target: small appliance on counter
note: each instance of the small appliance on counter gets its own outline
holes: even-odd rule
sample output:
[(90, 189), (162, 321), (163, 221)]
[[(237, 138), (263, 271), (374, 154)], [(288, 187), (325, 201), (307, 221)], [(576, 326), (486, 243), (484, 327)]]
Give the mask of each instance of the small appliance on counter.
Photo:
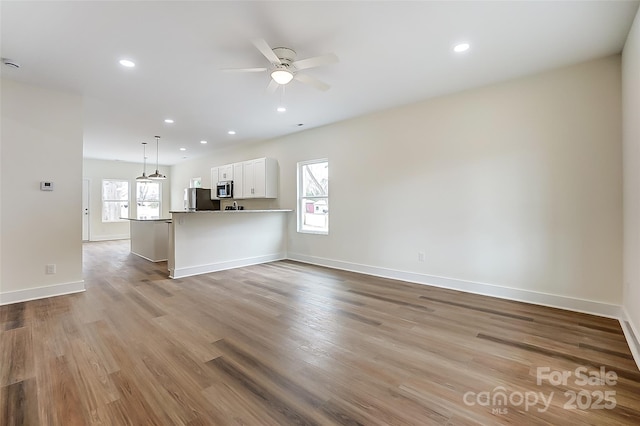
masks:
[(220, 200), (211, 200), (211, 190), (206, 188), (186, 188), (184, 195), (184, 206), (185, 210), (191, 211), (214, 210), (220, 210)]
[(233, 203), (234, 204), (230, 206), (226, 206), (225, 209), (226, 211), (243, 210), (244, 210), (244, 206), (239, 206), (235, 200)]
[(233, 196), (233, 181), (222, 181), (217, 183), (215, 196), (216, 194), (217, 198), (232, 198)]

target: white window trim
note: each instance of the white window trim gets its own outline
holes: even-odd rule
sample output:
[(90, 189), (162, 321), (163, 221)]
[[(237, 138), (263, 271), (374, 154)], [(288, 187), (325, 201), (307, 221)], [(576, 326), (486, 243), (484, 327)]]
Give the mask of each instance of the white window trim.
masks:
[(328, 191), (327, 196), (302, 196), (301, 191), (303, 184), (303, 174), (300, 172), (303, 166), (312, 164), (329, 162), (328, 158), (323, 158), (321, 159), (317, 159), (298, 162), (296, 171), (297, 175), (297, 192), (296, 196), (297, 210), (297, 232), (299, 233), (321, 235), (328, 235), (329, 224), (327, 224), (327, 231), (315, 231), (302, 229), (302, 224), (303, 220), (302, 216), (304, 213), (301, 203), (302, 199), (326, 199), (329, 203), (329, 188)]
[(189, 188), (201, 188), (202, 186), (202, 178), (200, 177), (193, 177), (195, 178), (191, 178), (190, 181)]

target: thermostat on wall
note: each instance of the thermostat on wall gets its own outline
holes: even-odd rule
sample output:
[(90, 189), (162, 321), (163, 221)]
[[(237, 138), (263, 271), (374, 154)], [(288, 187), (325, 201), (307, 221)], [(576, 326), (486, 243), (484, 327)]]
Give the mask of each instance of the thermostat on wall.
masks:
[(53, 182), (46, 181), (42, 181), (40, 184), (40, 189), (43, 191), (53, 191)]

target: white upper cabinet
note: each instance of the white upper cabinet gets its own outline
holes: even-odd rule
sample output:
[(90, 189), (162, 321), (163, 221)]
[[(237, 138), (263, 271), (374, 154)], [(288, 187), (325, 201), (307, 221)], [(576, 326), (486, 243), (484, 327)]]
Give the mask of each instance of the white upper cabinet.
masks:
[[(233, 164), (229, 164), (227, 165), (219, 166), (218, 169), (219, 169), (218, 174), (218, 181), (216, 181), (216, 183), (220, 181), (233, 181), (234, 179), (234, 171)], [(211, 184), (214, 185), (214, 183)]]
[(217, 196), (216, 186), (219, 181), (219, 167), (214, 167), (212, 168), (211, 169), (211, 199), (214, 200), (220, 199)]
[(233, 198), (242, 199), (244, 194), (243, 187), (243, 181), (244, 183), (243, 174), (243, 163), (241, 162), (239, 163), (235, 163), (231, 166), (233, 166), (233, 177), (234, 175), (233, 184)]
[(277, 198), (279, 174), (279, 167), (276, 159), (270, 158), (260, 158), (242, 162), (218, 166), (211, 168), (211, 175), (212, 199), (218, 199), (216, 196), (216, 186), (218, 182), (225, 181), (233, 181), (233, 198), (237, 199), (258, 198)]
[(277, 160), (270, 158), (261, 158), (242, 162), (243, 179), (242, 184), (242, 197), (235, 196), (235, 198), (277, 198), (278, 180), (278, 165)]

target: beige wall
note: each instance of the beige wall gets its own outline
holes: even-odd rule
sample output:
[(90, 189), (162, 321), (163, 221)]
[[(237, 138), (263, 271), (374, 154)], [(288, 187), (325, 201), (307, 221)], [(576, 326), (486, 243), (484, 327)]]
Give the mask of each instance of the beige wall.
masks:
[(634, 327), (637, 338), (640, 339), (640, 12), (638, 12), (624, 48), (622, 59), (623, 105), (624, 174), (624, 284), (624, 305), (628, 318)]
[[(43, 89), (7, 80), (2, 80), (1, 103), (1, 159), (0, 184), (2, 197), (1, 214), (0, 303), (54, 293), (72, 291), (82, 288), (81, 204), (82, 150), (82, 99), (76, 95)], [(40, 181), (53, 181), (55, 191), (49, 192), (40, 191)], [(58, 273), (51, 275), (45, 274), (47, 264), (56, 264)], [(41, 291), (33, 289), (46, 288)]]
[[(291, 257), (365, 271), (369, 267), (391, 271), (397, 276), (407, 273), (424, 281), (454, 280), (459, 288), (473, 290), (477, 284), (618, 305), (622, 302), (622, 212), (621, 101), (620, 56), (615, 56), (371, 115), (228, 151), (172, 167), (174, 199), (191, 176), (206, 176), (211, 166), (263, 156), (277, 157), (280, 165), (280, 197), (272, 206), (296, 207), (296, 162), (325, 157), (330, 160), (330, 234), (326, 236), (295, 233), (295, 215), (290, 216), (288, 250)], [(425, 262), (418, 262), (418, 251), (426, 253)]]
[[(130, 215), (135, 218), (135, 178), (143, 173), (143, 164), (116, 161), (89, 159), (84, 159), (83, 164), (83, 177), (90, 180), (90, 213), (89, 240), (97, 241), (129, 238), (129, 222), (118, 222), (102, 223), (102, 198), (101, 187), (103, 179), (121, 179), (130, 181), (130, 199), (132, 203), (130, 210)], [(171, 183), (167, 172), (169, 168), (162, 166), (160, 171), (168, 176), (162, 183), (162, 217), (170, 217), (169, 211), (171, 194), (170, 193)], [(154, 172), (147, 167), (147, 175)]]

